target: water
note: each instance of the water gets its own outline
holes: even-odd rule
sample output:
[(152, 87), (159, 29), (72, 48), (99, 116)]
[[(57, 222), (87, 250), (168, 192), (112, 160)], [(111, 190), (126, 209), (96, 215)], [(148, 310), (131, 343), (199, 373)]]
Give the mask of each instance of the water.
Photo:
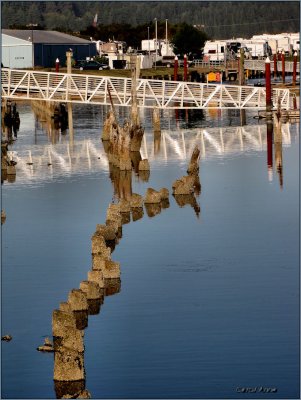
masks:
[[(246, 126), (240, 127), (239, 113), (212, 110), (202, 113), (162, 112), (162, 139), (154, 144), (150, 112), (146, 110), (142, 115), (146, 141), (142, 142), (141, 156), (150, 160), (151, 171), (148, 183), (132, 174), (132, 191), (143, 195), (148, 187), (171, 189), (172, 182), (184, 175), (194, 145), (198, 144), (201, 150), (200, 174), (201, 194), (195, 199), (201, 211), (189, 205), (180, 207), (170, 193), (170, 206), (154, 217), (149, 217), (145, 209), (143, 219), (123, 225), (123, 235), (111, 257), (121, 265), (121, 287), (119, 293), (105, 297), (99, 314), (89, 317), (84, 339), (85, 355), (86, 387), (94, 398), (298, 398), (299, 392), (299, 126), (286, 124), (282, 128), (282, 148), (273, 144), (273, 167), (267, 153), (267, 128), (250, 113), (246, 115)], [(74, 106), (74, 136), (73, 143), (68, 135), (47, 135), (45, 125), (36, 120), (29, 104), (19, 105), (21, 127), (13, 147), (18, 161), (16, 181), (12, 183), (5, 181), (2, 187), (2, 206), (8, 218), (2, 228), (2, 335), (9, 333), (14, 338), (10, 343), (2, 342), (2, 398), (56, 398), (53, 377), (53, 354), (40, 353), (36, 349), (52, 332), (51, 323), (52, 313), (85, 278), (91, 267), (91, 238), (97, 224), (105, 223), (107, 205), (118, 196), (117, 185), (111, 182), (108, 162), (100, 138), (105, 109), (91, 106)], [(282, 175), (277, 171), (276, 163), (282, 156)], [(256, 393), (242, 393), (243, 388), (256, 389)], [(260, 387), (274, 389), (272, 393), (264, 394)], [(30, 150), (34, 165), (27, 165)], [(127, 110), (119, 110), (120, 116), (126, 116)]]

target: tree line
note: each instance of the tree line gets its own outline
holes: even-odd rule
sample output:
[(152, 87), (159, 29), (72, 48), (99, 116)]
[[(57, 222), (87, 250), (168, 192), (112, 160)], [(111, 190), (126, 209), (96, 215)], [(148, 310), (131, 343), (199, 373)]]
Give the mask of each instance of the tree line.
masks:
[[(65, 32), (79, 32), (86, 31), (92, 24), (95, 14), (98, 14), (98, 26), (105, 31), (105, 26), (111, 26), (112, 33), (117, 37), (118, 33), (114, 27), (127, 25), (129, 30), (135, 27), (141, 27), (143, 35), (147, 36), (147, 26), (149, 26), (153, 37), (154, 35), (154, 19), (156, 18), (162, 26), (168, 18), (168, 25), (173, 26), (185, 23), (192, 25), (212, 39), (227, 39), (233, 37), (243, 37), (248, 38), (255, 34), (267, 33), (298, 32), (300, 24), (300, 5), (298, 1), (275, 1), (271, 2), (251, 1), (230, 2), (214, 1), (175, 1), (171, 2), (165, 1), (123, 1), (119, 2), (97, 1), (54, 1), (50, 2), (36, 1), (2, 1), (2, 28), (23, 28), (30, 24), (38, 24), (42, 29), (57, 30)], [(169, 33), (172, 34), (172, 26)]]

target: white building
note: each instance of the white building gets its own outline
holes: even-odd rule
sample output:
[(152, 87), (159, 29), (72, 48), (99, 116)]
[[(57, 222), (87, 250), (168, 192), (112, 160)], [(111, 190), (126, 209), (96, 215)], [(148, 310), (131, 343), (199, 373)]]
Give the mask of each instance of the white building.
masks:
[[(32, 68), (33, 64), (33, 46), (31, 41), (17, 38), (4, 34), (2, 34), (2, 59), (1, 61), (4, 67), (15, 68)], [(32, 31), (28, 31), (28, 35), (29, 37)]]

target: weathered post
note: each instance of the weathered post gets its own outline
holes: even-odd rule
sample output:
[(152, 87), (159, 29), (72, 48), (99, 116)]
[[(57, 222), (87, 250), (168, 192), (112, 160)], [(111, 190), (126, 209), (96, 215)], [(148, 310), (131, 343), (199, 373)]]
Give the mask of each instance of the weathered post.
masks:
[(72, 66), (71, 62), (73, 54), (72, 50), (70, 50), (66, 52), (66, 58), (67, 70), (67, 74), (71, 74), (72, 72)]
[(67, 74), (68, 74), (67, 79), (67, 85), (66, 100), (70, 99), (69, 98), (70, 92), (69, 94), (70, 88), (70, 76), (69, 76), (72, 72), (71, 60), (73, 55), (72, 51), (70, 50), (66, 52), (66, 56)]
[(175, 56), (174, 63), (174, 81), (177, 81), (178, 69), (178, 58), (179, 57)]
[(282, 68), (282, 81), (284, 85), (285, 82), (285, 56), (284, 49), (281, 54)]
[[(68, 104), (68, 121), (69, 137), (72, 144), (73, 142), (73, 122), (72, 105), (70, 101)], [(66, 52), (66, 54), (67, 74), (71, 75), (72, 71), (72, 58), (73, 54), (72, 50), (70, 50)], [(70, 76), (68, 76), (67, 79), (67, 100), (71, 99), (70, 92), (69, 94), (70, 88)]]
[(274, 78), (278, 77), (277, 76), (277, 56), (275, 53), (273, 57), (274, 65)]
[(239, 66), (239, 85), (244, 85), (245, 83), (244, 65), (244, 52), (243, 48), (240, 49)]
[(187, 56), (185, 53), (184, 58), (184, 79), (182, 80), (187, 81), (187, 71), (188, 73), (187, 68)]
[(268, 56), (265, 61), (265, 73), (266, 93), (266, 115), (267, 123), (271, 123), (272, 121), (272, 105), (271, 86), (271, 79), (270, 64), (270, 60)]
[(132, 106), (131, 111), (132, 123), (135, 125), (139, 125), (138, 111), (137, 104), (137, 88), (136, 90), (137, 82), (137, 75), (136, 71), (137, 65), (136, 56), (131, 56), (131, 88)]
[(295, 52), (293, 58), (293, 83), (294, 87), (296, 85), (296, 81), (297, 67), (297, 52)]
[(55, 68), (57, 74), (59, 71), (59, 59), (57, 57), (55, 64)]

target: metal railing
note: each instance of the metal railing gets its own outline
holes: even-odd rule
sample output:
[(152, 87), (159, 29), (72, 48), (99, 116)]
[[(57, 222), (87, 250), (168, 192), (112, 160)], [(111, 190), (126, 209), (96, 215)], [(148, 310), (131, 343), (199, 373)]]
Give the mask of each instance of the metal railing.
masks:
[[(244, 69), (247, 69), (257, 71), (265, 71), (265, 58), (264, 58), (260, 60), (259, 59), (255, 60), (250, 60), (244, 59)], [(225, 67), (225, 63), (223, 60), (217, 61), (212, 61), (194, 60), (193, 62), (196, 67), (204, 68), (217, 67)], [(285, 61), (285, 72), (293, 72), (293, 61)], [(238, 60), (234, 61), (227, 61), (228, 66), (234, 67), (238, 67)], [(282, 72), (282, 61), (277, 61), (277, 70)], [(271, 61), (271, 71), (274, 71), (274, 63), (272, 58)], [(301, 63), (297, 62), (297, 72), (300, 72), (300, 64)]]
[[(49, 72), (27, 71), (7, 69), (3, 68), (1, 72), (2, 98), (37, 100), (111, 105), (109, 91), (114, 104), (120, 106), (131, 106), (131, 79), (92, 75), (68, 74)], [(219, 108), (224, 109), (265, 109), (265, 88), (259, 87), (198, 83), (192, 82), (138, 79), (136, 88), (138, 107), (170, 109), (180, 108), (185, 109)], [(290, 109), (290, 94), (289, 89), (273, 89), (273, 102), (276, 106), (279, 100), (283, 109)]]
[[(245, 69), (261, 71), (265, 71), (265, 60), (245, 60), (244, 63), (244, 67)], [(286, 61), (285, 64), (285, 71), (288, 72), (293, 72), (293, 62), (290, 62)], [(277, 69), (278, 71), (282, 71), (282, 63), (281, 61), (277, 61)], [(271, 68), (272, 73), (274, 70), (274, 63), (272, 59), (270, 64)], [(301, 63), (297, 62), (297, 72), (300, 72), (300, 64)]]

